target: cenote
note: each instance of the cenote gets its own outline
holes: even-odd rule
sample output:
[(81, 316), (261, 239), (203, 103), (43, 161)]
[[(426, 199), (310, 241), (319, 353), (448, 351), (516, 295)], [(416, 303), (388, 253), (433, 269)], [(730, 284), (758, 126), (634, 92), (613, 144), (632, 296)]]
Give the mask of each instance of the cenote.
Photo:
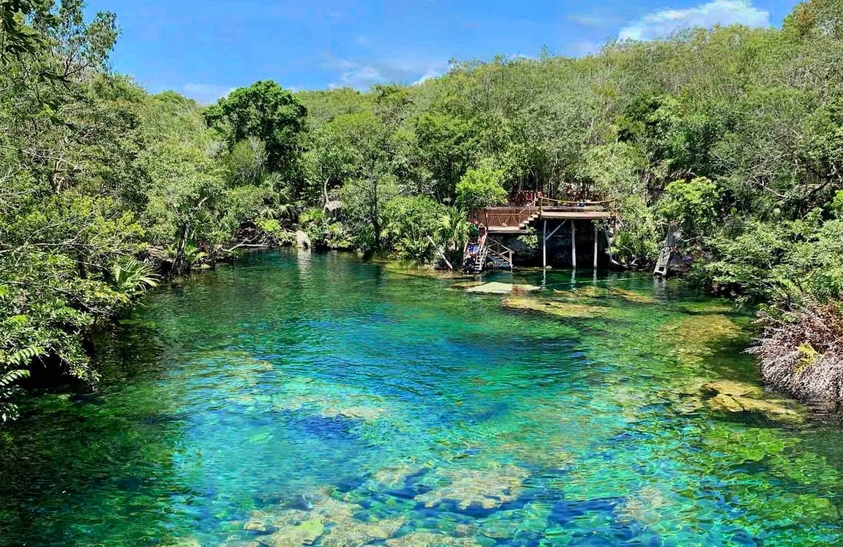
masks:
[[(342, 255), (283, 252), (251, 256), (242, 263), (156, 291), (97, 353), (102, 382), (95, 394), (41, 393), (24, 403), (24, 416), (4, 434), (0, 464), (0, 544), (11, 546), (156, 546), (553, 545), (612, 546), (825, 545), (843, 542), (843, 458), (841, 429), (805, 417), (797, 405), (760, 391), (753, 359), (743, 354), (752, 317), (735, 311), (728, 303), (684, 294), (678, 285), (657, 283), (643, 275), (549, 273), (543, 292), (507, 297), (466, 294), (464, 281), (420, 275)], [(717, 382), (744, 399), (760, 401), (758, 410), (730, 411), (718, 402)], [(486, 277), (507, 282), (509, 274), (497, 273)], [(518, 282), (537, 284), (538, 277), (523, 276)]]

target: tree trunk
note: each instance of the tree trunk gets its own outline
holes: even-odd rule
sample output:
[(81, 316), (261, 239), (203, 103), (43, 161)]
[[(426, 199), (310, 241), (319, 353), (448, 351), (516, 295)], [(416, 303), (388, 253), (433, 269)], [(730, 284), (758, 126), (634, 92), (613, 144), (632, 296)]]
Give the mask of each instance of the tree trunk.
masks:
[(173, 266), (173, 271), (177, 274), (183, 274), (186, 268), (184, 263), (186, 244), (189, 237), (190, 229), (190, 223), (186, 223), (183, 227), (177, 249), (177, 251)]

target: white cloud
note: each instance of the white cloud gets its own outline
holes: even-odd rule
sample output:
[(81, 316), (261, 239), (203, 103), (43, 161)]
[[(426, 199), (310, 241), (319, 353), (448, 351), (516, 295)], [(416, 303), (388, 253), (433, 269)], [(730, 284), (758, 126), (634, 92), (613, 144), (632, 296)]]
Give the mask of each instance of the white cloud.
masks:
[(740, 24), (752, 27), (762, 27), (770, 25), (769, 12), (754, 7), (750, 0), (715, 0), (709, 3), (695, 7), (679, 10), (665, 10), (647, 14), (639, 20), (622, 28), (619, 34), (619, 40), (636, 40), (643, 41), (652, 40), (664, 37), (683, 29), (698, 27), (711, 27), (717, 25), (724, 25)]
[(413, 83), (413, 85), (418, 85), (423, 83), (428, 80), (436, 78), (443, 75), (445, 71), (435, 67), (430, 67), (424, 74)]
[(325, 67), (337, 71), (337, 79), (329, 85), (330, 88), (349, 87), (365, 90), (374, 85), (393, 82), (402, 83), (419, 83), (444, 74), (448, 68), (448, 63), (440, 61), (428, 61), (417, 59), (391, 59), (383, 61), (367, 62), (358, 62), (334, 58), (330, 58)]
[(195, 100), (201, 104), (210, 104), (214, 103), (221, 98), (226, 96), (235, 89), (227, 86), (222, 86), (210, 84), (205, 84), (187, 83), (182, 88), (182, 93), (186, 96)]

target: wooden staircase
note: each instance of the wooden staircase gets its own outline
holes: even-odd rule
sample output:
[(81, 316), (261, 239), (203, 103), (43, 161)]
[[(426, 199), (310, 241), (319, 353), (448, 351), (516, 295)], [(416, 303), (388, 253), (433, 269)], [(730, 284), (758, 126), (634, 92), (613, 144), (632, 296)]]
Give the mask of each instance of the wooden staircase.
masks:
[(488, 239), (484, 237), (480, 243), (480, 247), (476, 254), (471, 258), (468, 254), (468, 244), (464, 254), (463, 269), (469, 273), (480, 274), (489, 266), (502, 269), (513, 269), (514, 251), (493, 239)]
[(531, 214), (519, 224), (519, 229), (522, 230), (526, 229), (531, 223), (540, 217), (540, 211), (536, 211)]

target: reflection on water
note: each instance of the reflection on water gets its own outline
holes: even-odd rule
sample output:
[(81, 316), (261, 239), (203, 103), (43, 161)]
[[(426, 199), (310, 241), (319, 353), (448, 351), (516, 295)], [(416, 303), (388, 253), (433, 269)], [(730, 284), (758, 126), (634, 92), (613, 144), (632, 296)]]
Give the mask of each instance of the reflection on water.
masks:
[[(99, 353), (105, 384), (92, 396), (49, 394), (29, 401), (25, 417), (0, 440), (0, 545), (350, 546), (355, 545), (823, 545), (843, 541), (839, 512), (843, 507), (841, 431), (804, 421), (797, 407), (755, 389), (757, 378), (751, 359), (742, 355), (749, 319), (719, 301), (694, 299), (647, 277), (616, 274), (593, 281), (589, 270), (571, 284), (570, 272), (548, 274), (542, 294), (508, 297), (467, 295), (450, 281), (412, 275), (338, 255), (282, 253), (251, 257), (246, 264), (201, 276), (155, 294)], [(542, 285), (539, 273), (516, 281)], [(506, 282), (509, 273), (490, 276)]]

